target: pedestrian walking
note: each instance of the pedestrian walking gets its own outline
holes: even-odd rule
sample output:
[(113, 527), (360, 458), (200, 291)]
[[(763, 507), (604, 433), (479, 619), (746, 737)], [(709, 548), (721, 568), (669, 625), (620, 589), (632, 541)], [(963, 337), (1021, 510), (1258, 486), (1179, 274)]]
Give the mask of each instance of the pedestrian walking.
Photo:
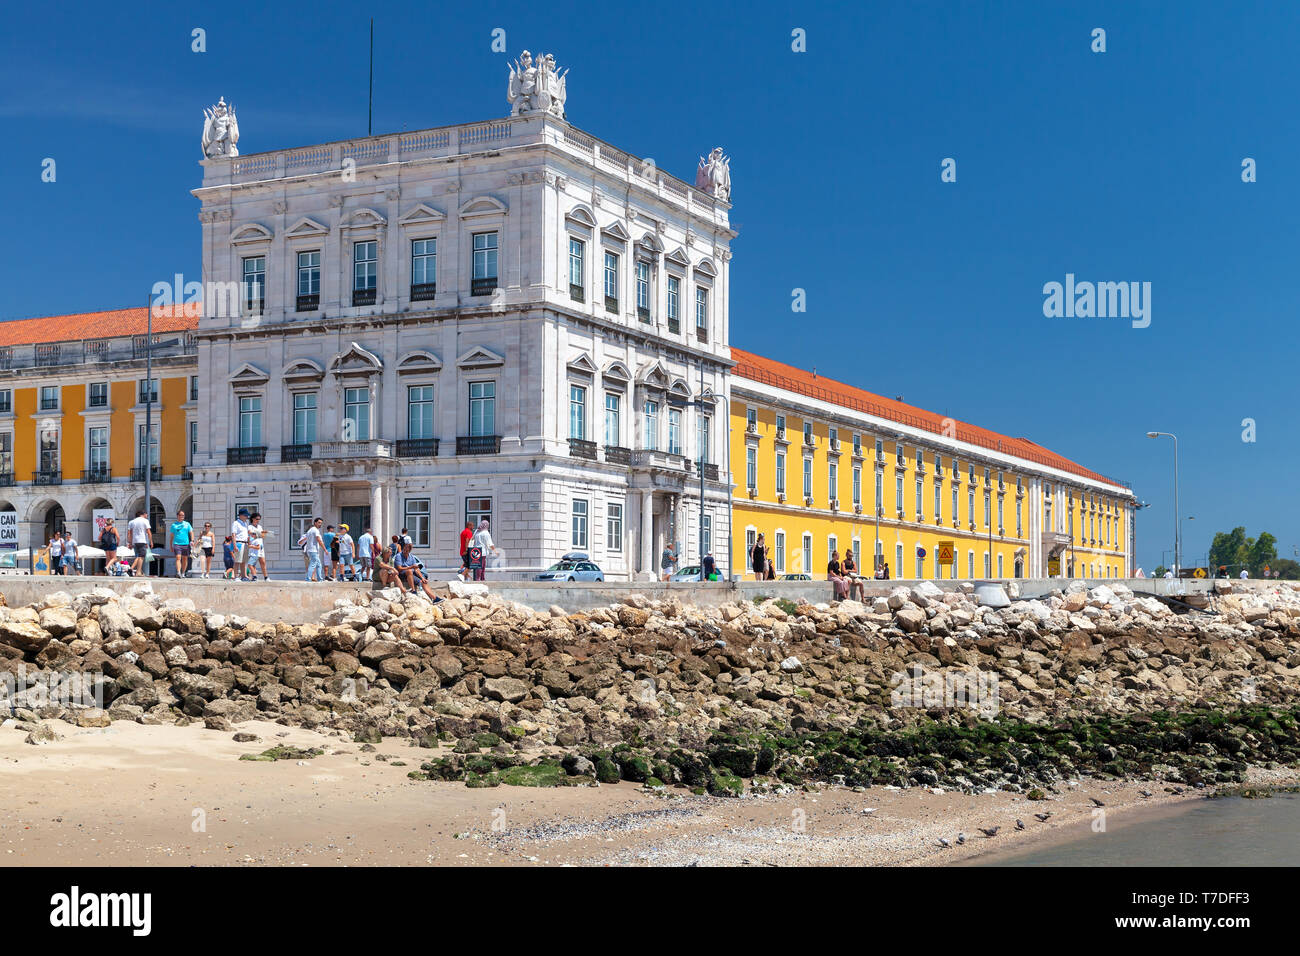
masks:
[(153, 546), (152, 529), (143, 509), (140, 509), (132, 520), (128, 524), (128, 538), (134, 552), (134, 559), (131, 565), (131, 574), (143, 573), (146, 569), (145, 564)]
[(176, 520), (168, 528), (167, 536), (170, 540), (170, 548), (176, 562), (176, 577), (181, 578), (187, 577), (191, 552), (191, 539), (193, 532), (193, 527), (186, 519), (185, 511), (177, 511)]
[(250, 517), (249, 532), (249, 559), (248, 564), (249, 580), (256, 580), (259, 567), (264, 581), (269, 579), (266, 568), (265, 555), (265, 530), (261, 524), (261, 513), (255, 513)]
[(350, 526), (346, 524), (340, 524), (339, 533), (334, 543), (338, 556), (339, 580), (343, 580), (345, 575), (347, 580), (355, 580), (357, 575), (354, 560), (354, 551), (355, 545), (350, 533)]
[(475, 533), (472, 520), (467, 519), (464, 527), (459, 535), (458, 547), (461, 560), (461, 568), (456, 572), (463, 582), (467, 576), (472, 577), (469, 553), (471, 543)]
[(236, 550), (233, 537), (232, 535), (226, 535), (223, 540), (223, 563), (224, 567), (223, 576), (226, 579), (234, 579), (236, 566), (236, 562), (235, 558)]
[(211, 522), (205, 522), (203, 531), (200, 537), (200, 546), (202, 553), (202, 560), (203, 564), (202, 577), (206, 579), (209, 578), (212, 559), (214, 554), (215, 537)]
[(75, 574), (77, 570), (77, 554), (78, 544), (69, 531), (64, 530), (61, 544), (62, 548), (61, 552), (62, 574)]
[(105, 572), (111, 574), (111, 570), (117, 559), (117, 552), (120, 542), (119, 536), (113, 518), (108, 518), (105, 523), (104, 529), (100, 537), (100, 547), (105, 553)]
[(249, 537), (248, 532), (250, 513), (248, 508), (241, 508), (231, 527), (231, 534), (236, 578), (242, 582), (245, 577), (245, 571), (248, 558), (248, 545)]
[(661, 567), (662, 579), (667, 582), (670, 579), (676, 564), (677, 559), (671, 544), (667, 542), (661, 555)]
[(485, 581), (485, 572), (488, 554), (499, 554), (498, 550), (495, 545), (489, 531), (489, 520), (485, 518), (480, 521), (471, 543), (471, 548), (477, 548), (480, 553), (477, 565), (475, 569), (475, 581)]
[(49, 558), (50, 574), (63, 575), (62, 556), (62, 537), (59, 531), (55, 531), (52, 535), (47, 545)]
[(309, 559), (307, 575), (307, 581), (320, 582), (324, 580), (324, 568), (323, 563), (326, 547), (322, 532), (323, 519), (317, 516), (299, 541), (299, 545), (304, 547)]
[(366, 526), (362, 534), (357, 540), (357, 551), (360, 564), (360, 579), (369, 581), (372, 577), (374, 560), (373, 549), (375, 542), (370, 526)]
[(763, 533), (759, 533), (750, 554), (751, 566), (756, 580), (764, 580), (766, 575), (765, 554), (765, 537)]
[(322, 534), (324, 546), (322, 553), (322, 560), (325, 566), (325, 575), (330, 581), (334, 580), (334, 570), (337, 564), (337, 549), (335, 543), (335, 530), (333, 525), (326, 525)]

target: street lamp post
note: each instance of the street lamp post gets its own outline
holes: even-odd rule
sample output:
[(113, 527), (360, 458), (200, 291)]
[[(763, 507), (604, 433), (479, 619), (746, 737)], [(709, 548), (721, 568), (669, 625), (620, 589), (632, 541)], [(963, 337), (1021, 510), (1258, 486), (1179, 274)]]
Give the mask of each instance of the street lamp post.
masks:
[(1148, 438), (1169, 437), (1174, 441), (1174, 492), (1175, 514), (1174, 564), (1176, 571), (1176, 576), (1181, 573), (1182, 568), (1181, 561), (1181, 540), (1179, 510), (1179, 476), (1178, 453), (1178, 441), (1176, 435), (1166, 432), (1150, 431), (1146, 433)]

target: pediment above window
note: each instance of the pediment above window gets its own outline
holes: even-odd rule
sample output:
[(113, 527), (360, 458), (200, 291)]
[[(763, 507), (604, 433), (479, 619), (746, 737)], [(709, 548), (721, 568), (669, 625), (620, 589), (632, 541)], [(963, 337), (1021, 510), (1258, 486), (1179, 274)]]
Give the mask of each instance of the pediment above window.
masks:
[(387, 220), (381, 214), (371, 208), (360, 208), (349, 214), (342, 224), (340, 228), (344, 230), (349, 230), (377, 228), (387, 225)]
[(695, 267), (695, 271), (705, 276), (712, 278), (716, 277), (717, 273), (712, 261), (706, 258)]
[(505, 364), (504, 357), (482, 346), (477, 346), (462, 354), (457, 360), (457, 366), (463, 369), (484, 368), (501, 366)]
[(263, 385), (270, 379), (267, 372), (250, 363), (244, 363), (228, 377), (228, 381), (232, 386), (239, 387), (259, 386)]
[(629, 371), (625, 365), (619, 361), (615, 361), (606, 366), (602, 373), (603, 378), (608, 381), (625, 384), (631, 381), (631, 376)]
[(285, 236), (290, 239), (326, 236), (329, 232), (328, 227), (309, 217), (302, 217), (285, 232)]
[(593, 214), (589, 207), (584, 204), (578, 204), (569, 211), (566, 215), (566, 219), (572, 222), (588, 228), (594, 229), (597, 225)]
[(269, 242), (273, 237), (272, 231), (258, 223), (247, 223), (236, 229), (231, 235), (230, 242), (234, 245), (240, 245), (261, 242)]
[(402, 226), (423, 225), (440, 223), (446, 219), (444, 213), (424, 203), (420, 203), (406, 213), (399, 221)]
[(471, 199), (461, 206), (457, 213), (460, 218), (469, 218), (491, 216), (503, 216), (508, 214), (508, 206), (491, 196), (480, 196)]
[(318, 363), (309, 359), (302, 358), (292, 360), (282, 369), (281, 377), (287, 382), (303, 382), (320, 381), (324, 375), (324, 370)]
[(647, 232), (638, 240), (636, 244), (638, 248), (652, 253), (661, 253), (665, 250), (662, 243), (654, 233)]
[(654, 361), (641, 368), (636, 381), (644, 387), (665, 390), (669, 387), (669, 377), (658, 361)]
[(683, 379), (679, 378), (674, 380), (669, 388), (669, 396), (671, 400), (677, 403), (684, 403), (689, 402), (691, 397), (689, 388)]
[(443, 368), (443, 364), (437, 356), (426, 350), (413, 350), (402, 357), (397, 364), (397, 371), (399, 375), (414, 374), (433, 374), (438, 372)]
[(679, 247), (671, 252), (667, 253), (665, 257), (666, 261), (673, 263), (685, 268), (689, 268), (690, 260), (686, 253)]
[(348, 347), (336, 355), (329, 364), (330, 371), (337, 377), (349, 375), (374, 375), (382, 371), (382, 360), (373, 353), (352, 342)]
[(601, 232), (603, 238), (619, 242), (624, 242), (628, 241), (630, 236), (619, 222), (614, 222), (602, 228)]
[(594, 376), (597, 370), (594, 364), (584, 351), (568, 361), (566, 368), (570, 371), (585, 375)]

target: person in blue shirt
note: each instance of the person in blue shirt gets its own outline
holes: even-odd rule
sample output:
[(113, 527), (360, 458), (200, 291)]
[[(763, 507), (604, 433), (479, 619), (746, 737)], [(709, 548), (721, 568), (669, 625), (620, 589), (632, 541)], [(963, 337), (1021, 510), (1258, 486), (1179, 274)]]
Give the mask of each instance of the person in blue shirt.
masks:
[(191, 550), (191, 542), (193, 531), (193, 527), (186, 519), (185, 511), (178, 511), (174, 522), (168, 527), (168, 536), (170, 540), (171, 550), (176, 562), (176, 576), (179, 578), (187, 576)]
[(404, 579), (406, 587), (413, 591), (418, 586), (433, 603), (440, 603), (442, 599), (433, 593), (428, 586), (427, 581), (421, 569), (421, 564), (411, 551), (411, 545), (409, 540), (402, 544), (401, 551), (394, 556), (393, 563), (400, 578)]

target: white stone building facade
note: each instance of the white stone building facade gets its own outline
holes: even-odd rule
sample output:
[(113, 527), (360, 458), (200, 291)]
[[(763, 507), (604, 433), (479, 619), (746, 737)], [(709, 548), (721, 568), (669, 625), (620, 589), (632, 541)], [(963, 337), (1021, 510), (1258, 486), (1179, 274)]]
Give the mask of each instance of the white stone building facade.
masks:
[(729, 565), (728, 367), (730, 254), (729, 189), (690, 186), (539, 109), (505, 119), (275, 152), (205, 158), (200, 200), (205, 311), (197, 336), (202, 400), (193, 468), (194, 511), (232, 516), (243, 505), (259, 508), (274, 535), (266, 557), (273, 572), (302, 570), (296, 539), (310, 517), (374, 528), (385, 538), (407, 526), (430, 568), (457, 566), (456, 537), (466, 521), (488, 516), (502, 556), (490, 575), (523, 578), (573, 550), (588, 552), (611, 580), (641, 580), (657, 572), (664, 544), (675, 544), (688, 564), (700, 549), (702, 459), (706, 545), (724, 571)]

